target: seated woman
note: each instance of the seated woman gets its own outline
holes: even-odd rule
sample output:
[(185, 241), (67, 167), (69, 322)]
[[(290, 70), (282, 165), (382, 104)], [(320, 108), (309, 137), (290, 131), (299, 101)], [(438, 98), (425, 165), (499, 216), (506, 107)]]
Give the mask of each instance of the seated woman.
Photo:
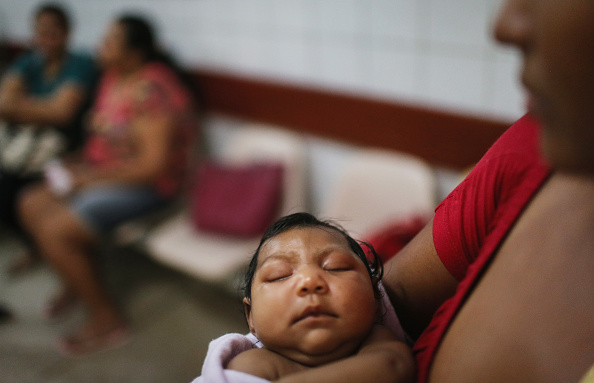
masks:
[(63, 279), (66, 288), (48, 305), (49, 316), (58, 314), (73, 297), (80, 298), (89, 310), (90, 317), (80, 330), (62, 339), (60, 348), (67, 354), (80, 355), (120, 344), (127, 338), (128, 330), (124, 319), (102, 285), (92, 258), (93, 249), (98, 245), (101, 235), (123, 221), (161, 206), (176, 197), (183, 183), (187, 166), (186, 156), (193, 147), (195, 119), (192, 96), (171, 66), (165, 64), (156, 50), (153, 32), (150, 25), (143, 19), (135, 16), (121, 16), (109, 27), (100, 51), (100, 59), (105, 71), (101, 80), (97, 97), (90, 120), (89, 135), (80, 161), (67, 163), (60, 182), (39, 184), (25, 191), (19, 201), (19, 213), (24, 226), (35, 241), (43, 257), (51, 263)]
[(594, 45), (590, 43), (594, 33), (594, 2), (577, 0), (560, 2), (549, 0), (536, 1), (506, 0), (495, 24), (495, 35), (499, 41), (518, 47), (523, 59), (522, 79), (528, 94), (528, 114), (511, 127), (493, 146), (469, 175), (437, 208), (434, 219), (411, 243), (389, 261), (384, 283), (406, 331), (417, 340), (414, 346), (418, 382), (578, 382), (594, 364), (594, 305), (594, 234)]
[(44, 160), (55, 154), (62, 149), (76, 149), (82, 142), (82, 129), (77, 119), (87, 101), (95, 83), (97, 72), (93, 61), (89, 56), (69, 51), (67, 47), (70, 29), (70, 20), (65, 10), (55, 5), (42, 5), (36, 11), (34, 17), (34, 28), (33, 49), (19, 57), (7, 70), (0, 85), (0, 222), (11, 229), (18, 230), (19, 226), (16, 217), (16, 199), (19, 192), (27, 185), (39, 179)]
[(320, 221), (308, 213), (296, 213), (280, 219), (270, 227), (264, 235), (250, 263), (245, 277), (244, 306), (251, 335), (228, 334), (212, 342), (200, 377), (195, 382), (271, 381), (294, 382), (320, 381), (325, 382), (411, 382), (414, 376), (414, 367), (411, 350), (383, 324), (382, 293), (379, 286), (383, 271), (380, 257), (371, 250), (374, 262), (370, 265), (360, 244), (339, 227), (327, 222)]

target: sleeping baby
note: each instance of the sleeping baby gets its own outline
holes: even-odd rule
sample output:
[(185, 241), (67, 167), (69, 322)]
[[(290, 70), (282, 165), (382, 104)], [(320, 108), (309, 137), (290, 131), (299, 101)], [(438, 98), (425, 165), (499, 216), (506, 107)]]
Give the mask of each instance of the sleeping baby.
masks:
[(297, 213), (279, 219), (265, 233), (251, 261), (245, 276), (244, 304), (250, 335), (228, 334), (211, 343), (201, 376), (194, 382), (260, 382), (267, 381), (290, 382), (411, 382), (414, 378), (414, 362), (410, 348), (391, 331), (380, 323), (382, 316), (382, 296), (379, 285), (383, 271), (379, 257), (370, 249), (373, 260), (370, 264), (361, 245), (339, 226), (316, 218), (308, 213)]

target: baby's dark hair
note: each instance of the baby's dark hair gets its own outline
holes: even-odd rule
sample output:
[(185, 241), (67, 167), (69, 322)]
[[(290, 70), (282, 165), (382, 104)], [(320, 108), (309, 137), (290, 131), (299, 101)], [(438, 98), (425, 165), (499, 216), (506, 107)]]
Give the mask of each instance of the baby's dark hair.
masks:
[[(300, 212), (282, 217), (270, 226), (264, 234), (257, 248), (252, 257), (245, 274), (243, 291), (246, 298), (251, 300), (251, 289), (253, 280), (257, 267), (259, 254), (262, 247), (267, 241), (276, 236), (291, 229), (315, 227), (333, 230), (343, 236), (347, 241), (351, 249), (364, 264), (370, 277), (373, 287), (376, 299), (381, 299), (381, 294), (379, 288), (379, 283), (383, 275), (383, 264), (381, 259), (370, 244), (353, 239), (344, 228), (334, 222), (327, 220), (320, 220), (311, 214), (304, 212)], [(372, 261), (367, 260), (367, 255), (362, 245), (368, 248)]]

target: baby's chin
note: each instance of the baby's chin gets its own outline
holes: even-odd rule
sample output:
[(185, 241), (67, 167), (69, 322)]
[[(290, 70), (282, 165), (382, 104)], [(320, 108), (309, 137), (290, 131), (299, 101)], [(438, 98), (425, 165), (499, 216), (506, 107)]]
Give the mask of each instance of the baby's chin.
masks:
[(296, 362), (309, 367), (314, 367), (335, 361), (352, 355), (356, 353), (363, 340), (353, 340), (341, 342), (335, 342), (329, 341), (323, 337), (320, 337), (314, 341), (301, 342), (298, 348), (289, 348), (281, 350), (273, 350), (276, 352)]

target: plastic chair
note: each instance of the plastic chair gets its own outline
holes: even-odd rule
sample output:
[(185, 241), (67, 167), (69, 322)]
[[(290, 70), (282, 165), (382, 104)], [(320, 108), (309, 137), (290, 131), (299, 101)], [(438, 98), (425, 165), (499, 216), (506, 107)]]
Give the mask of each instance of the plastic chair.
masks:
[(436, 181), (432, 168), (422, 160), (412, 156), (392, 151), (364, 148), (355, 153), (347, 160), (331, 194), (320, 210), (319, 216), (325, 218), (334, 220), (340, 224), (356, 238), (365, 240), (365, 236), (392, 223), (415, 215), (428, 216), (435, 207), (436, 197)]
[[(232, 282), (239, 270), (246, 266), (252, 253), (257, 247), (260, 237), (244, 239), (209, 232), (199, 231), (192, 225), (187, 208), (185, 210), (166, 221), (152, 231), (146, 240), (146, 250), (156, 260), (207, 282), (224, 284)], [(275, 127), (253, 124), (237, 129), (225, 145), (219, 159), (227, 163), (240, 163), (244, 164), (266, 160), (280, 161), (284, 166), (284, 194), (280, 216), (296, 211), (304, 210), (306, 205), (305, 180), (305, 146), (301, 136)]]

